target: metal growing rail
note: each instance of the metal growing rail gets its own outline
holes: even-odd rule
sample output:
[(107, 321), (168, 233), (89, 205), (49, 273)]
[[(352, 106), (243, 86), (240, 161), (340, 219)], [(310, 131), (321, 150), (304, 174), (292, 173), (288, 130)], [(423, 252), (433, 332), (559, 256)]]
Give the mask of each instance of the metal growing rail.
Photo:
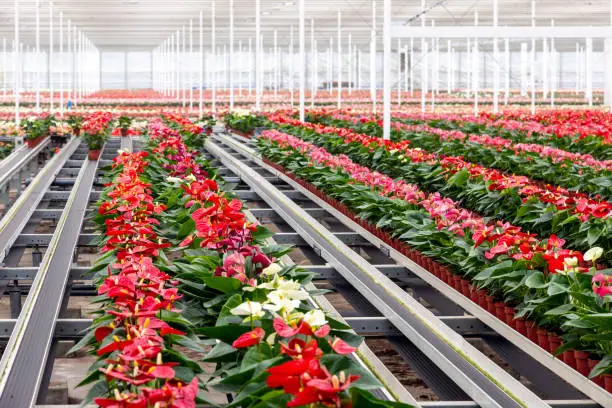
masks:
[[(294, 245), (297, 249), (283, 262), (295, 262), (318, 274), (314, 286), (330, 287), (348, 301), (352, 309), (336, 310), (325, 296), (313, 298), (317, 305), (351, 325), (356, 333), (372, 338), (385, 338), (409, 366), (438, 397), (438, 402), (419, 402), (364, 343), (356, 357), (387, 387), (376, 392), (380, 397), (395, 398), (425, 408), (530, 407), (579, 408), (610, 406), (609, 401), (595, 394), (587, 398), (579, 391), (584, 384), (563, 380), (565, 373), (552, 372), (550, 366), (539, 361), (527, 345), (518, 347), (513, 337), (505, 333), (506, 328), (492, 316), (476, 309), (451, 288), (391, 248), (288, 177), (262, 162), (243, 140), (216, 136), (206, 146), (224, 179), (238, 183), (233, 192), (247, 202), (248, 214), (277, 231), (275, 242)], [(31, 389), (31, 395), (13, 388), (21, 400), (42, 403), (53, 363), (53, 354), (48, 346), (43, 352), (32, 377), (21, 377), (20, 383), (15, 375), (32, 361), (16, 359), (4, 382)], [(34, 334), (50, 341), (79, 339), (91, 320), (58, 318), (58, 314), (50, 313), (50, 322), (38, 328)], [(89, 284), (71, 286), (72, 279), (87, 279), (87, 269), (63, 262), (55, 283), (69, 282), (49, 299), (48, 310), (65, 303), (70, 293), (95, 289)], [(41, 274), (38, 267), (19, 266), (9, 255), (0, 269), (0, 280), (33, 280)], [(65, 201), (86, 189), (86, 184), (63, 176), (60, 189), (49, 189), (43, 193), (43, 202)], [(58, 228), (54, 234), (35, 234), (26, 227), (11, 247), (10, 254), (36, 244), (49, 245), (66, 228)], [(471, 339), (481, 339), (524, 377), (520, 382), (469, 343)], [(67, 212), (82, 210), (69, 206), (63, 210), (40, 205), (30, 211), (29, 218), (61, 220)], [(18, 338), (23, 326), (21, 318), (0, 320), (0, 339)], [(70, 247), (87, 243), (93, 235), (70, 229)], [(83, 158), (76, 154), (65, 162), (67, 168), (81, 167)], [(8, 388), (5, 384), (0, 395), (0, 407), (22, 405), (5, 405)], [(29, 298), (36, 297), (35, 285), (29, 287)], [(99, 191), (89, 193), (89, 201), (98, 199)], [(44, 256), (53, 260), (57, 248)], [(81, 224), (80, 212), (73, 222)], [(529, 388), (523, 384), (525, 378), (531, 382)], [(94, 181), (94, 176), (90, 174), (89, 187)], [(61, 189), (72, 186), (72, 192)], [(4, 355), (0, 368), (4, 369)]]
[[(19, 313), (18, 319), (12, 321), (11, 335), (0, 362), (0, 407), (27, 407), (44, 399), (54, 362), (58, 337), (54, 336), (59, 314), (67, 307), (68, 297), (64, 293), (69, 292), (74, 276), (71, 272), (75, 251), (78, 245), (99, 162), (87, 160), (87, 148), (80, 139), (74, 138), (61, 150), (33, 180), (0, 224), (0, 246), (5, 267), (16, 267), (25, 253), (25, 247), (34, 246), (32, 257), (33, 268), (29, 272), (30, 283), (28, 296), (22, 309), (20, 303), (21, 295), (16, 275), (11, 291), (11, 310)], [(48, 234), (48, 240), (31, 239), (44, 218), (40, 212), (47, 210), (52, 206), (61, 208), (53, 234)], [(112, 141), (105, 146), (104, 154), (114, 156), (118, 142)], [(63, 190), (67, 184), (62, 180), (71, 180), (73, 185), (70, 191)], [(65, 193), (58, 197), (49, 197), (50, 193)], [(16, 287), (17, 296), (13, 296)]]

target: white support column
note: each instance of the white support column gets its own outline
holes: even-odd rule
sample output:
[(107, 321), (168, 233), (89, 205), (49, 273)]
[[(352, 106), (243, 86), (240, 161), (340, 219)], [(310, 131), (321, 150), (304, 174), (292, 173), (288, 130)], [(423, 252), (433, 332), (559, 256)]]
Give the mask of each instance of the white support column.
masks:
[(63, 117), (64, 115), (64, 66), (65, 66), (64, 62), (65, 60), (63, 44), (64, 40), (63, 17), (63, 12), (59, 12), (59, 61), (60, 71), (59, 69), (60, 77), (59, 82), (60, 112), (60, 116)]
[(352, 91), (353, 85), (352, 87), (353, 77), (353, 56), (352, 39), (352, 35), (350, 32), (348, 35), (348, 61), (347, 65), (348, 69), (348, 95), (352, 95)]
[(204, 65), (203, 32), (203, 13), (204, 12), (200, 11), (199, 16), (199, 82), (198, 86), (199, 92), (199, 117), (201, 118), (203, 115), (203, 93), (204, 69)]
[(186, 91), (187, 81), (185, 69), (186, 63), (185, 65), (186, 50), (187, 52), (186, 45), (186, 26), (182, 26), (182, 54), (179, 60), (180, 64), (180, 68), (182, 71), (182, 82), (181, 86), (182, 94), (182, 104), (183, 110), (186, 106)]
[(229, 99), (230, 111), (233, 111), (234, 107), (234, 90), (233, 65), (231, 62), (234, 58), (234, 0), (229, 0), (229, 8), (230, 30), (229, 37), (229, 50), (230, 64), (228, 64), (229, 76), (229, 93), (230, 91)]
[(451, 94), (452, 84), (452, 49), (451, 40), (447, 40), (447, 94)]
[(338, 83), (337, 90), (338, 93), (337, 98), (337, 109), (340, 110), (342, 105), (342, 93), (343, 89), (342, 82), (343, 65), (342, 56), (342, 42), (341, 13), (342, 12), (338, 11), (337, 16), (337, 36), (338, 56), (337, 79)]
[(333, 39), (334, 38), (330, 37), (329, 43), (328, 54), (329, 52), (328, 63), (328, 89), (330, 96), (330, 98), (333, 94), (333, 88), (332, 84), (333, 80)]
[[(480, 66), (479, 53), (479, 43), (476, 30), (474, 40), (473, 61), (472, 65), (473, 73), (473, 83), (472, 87), (474, 92), (474, 116), (478, 116), (479, 110), (479, 97), (480, 83), (479, 70)], [(477, 28), (478, 25), (478, 13), (477, 9), (474, 13), (474, 23)]]
[[(493, 113), (497, 114), (499, 111), (499, 87), (500, 65), (498, 41), (496, 36), (493, 40), (494, 67), (493, 82)], [(493, 26), (496, 27), (498, 26), (498, 0), (493, 0)]]
[(193, 21), (191, 18), (189, 21), (189, 34), (190, 40), (189, 63), (185, 65), (188, 67), (189, 71), (189, 109), (190, 113), (193, 112)]
[[(531, 43), (531, 61), (530, 68), (531, 90), (531, 114), (535, 114), (535, 66), (535, 39), (532, 38)], [(532, 0), (532, 27), (535, 27), (535, 0)]]
[(252, 43), (252, 37), (249, 38), (248, 59), (249, 63), (248, 64), (248, 70), (249, 68), (248, 77), (248, 95), (251, 96), (252, 94), (252, 86), (253, 74), (254, 64), (253, 60)]
[(504, 105), (508, 104), (510, 93), (510, 80), (511, 64), (510, 57), (509, 38), (505, 38), (504, 43), (505, 65), (505, 88), (504, 101)]
[(592, 38), (586, 38), (586, 60), (585, 64), (586, 90), (586, 97), (590, 108), (593, 104), (593, 80), (592, 59), (593, 43)]
[(396, 98), (397, 96), (397, 103), (398, 107), (401, 106), (401, 92), (402, 82), (401, 57), (401, 39), (397, 37), (397, 82), (396, 86), (397, 92)]
[(315, 52), (315, 45), (314, 34), (315, 26), (314, 19), (311, 19), (310, 36), (311, 36), (310, 40), (311, 46), (311, 55), (310, 62), (311, 70), (310, 74), (311, 78), (310, 83), (311, 81), (310, 92), (310, 105), (312, 110), (314, 108), (315, 92)]
[(238, 96), (242, 98), (243, 92), (243, 85), (244, 79), (243, 74), (244, 60), (244, 56), (242, 44), (242, 40), (238, 40), (238, 52), (239, 58), (237, 58), (239, 62), (238, 67), (239, 65), (240, 69), (238, 73), (238, 80), (237, 78), (238, 86)]
[(180, 61), (181, 61), (180, 44), (181, 43), (180, 38), (180, 28), (175, 35), (175, 67), (176, 89), (176, 100), (178, 103), (181, 99), (181, 79), (182, 81), (181, 69), (182, 69)]
[(528, 82), (528, 68), (527, 47), (527, 43), (522, 41), (521, 45), (520, 60), (520, 96), (524, 97), (527, 96)]
[[(612, 38), (605, 38), (604, 41), (604, 104), (610, 108), (612, 105)], [(611, 0), (610, 9), (610, 24), (612, 27), (612, 2)]]
[(273, 42), (274, 40), (272, 55), (273, 53), (273, 71), (272, 75), (273, 81), (274, 101), (278, 101), (278, 69), (279, 65), (278, 52), (278, 30), (274, 28), (273, 37)]
[(549, 60), (548, 43), (547, 39), (543, 39), (542, 42), (542, 77), (543, 93), (542, 98), (545, 99), (548, 97), (548, 86), (549, 88), (548, 77), (549, 77), (548, 72), (550, 68)]
[(383, 66), (384, 74), (383, 79), (384, 83), (383, 98), (383, 139), (390, 140), (391, 114), (391, 0), (384, 0), (384, 18), (383, 37), (384, 53)]
[(15, 121), (16, 125), (20, 123), (20, 100), (19, 77), (19, 73), (21, 69), (20, 52), (20, 33), (19, 26), (20, 22), (19, 13), (19, 0), (14, 0), (14, 50), (13, 59), (14, 64), (13, 77), (14, 83)]
[(370, 42), (370, 88), (373, 108), (372, 108), (375, 115), (377, 108), (377, 94), (376, 71), (376, 50), (377, 46), (376, 17), (376, 0), (372, 0), (372, 28)]
[(362, 62), (361, 64), (362, 58), (362, 53), (361, 49), (358, 49), (357, 54), (357, 84), (359, 91), (361, 91), (362, 85), (362, 75), (361, 70)]
[(49, 78), (49, 112), (52, 113), (54, 112), (54, 91), (53, 80), (54, 56), (53, 49), (54, 45), (53, 36), (53, 3), (51, 0), (49, 3), (49, 60), (48, 64)]
[(256, 39), (255, 37), (256, 45), (256, 58), (255, 62), (256, 90), (256, 105), (255, 107), (257, 112), (261, 112), (261, 74), (262, 68), (260, 65), (261, 45), (261, 29), (260, 25), (261, 15), (261, 11), (260, 6), (261, 0), (256, 0)]
[(295, 26), (291, 25), (290, 30), (290, 41), (288, 53), (289, 65), (289, 84), (290, 98), (291, 106), (293, 109), (294, 105), (294, 54), (294, 27)]
[(314, 103), (316, 100), (317, 93), (318, 75), (318, 43), (316, 39), (314, 42), (314, 56), (313, 60), (314, 66), (314, 79), (313, 94), (312, 98), (313, 104), (313, 109), (314, 107)]
[(466, 60), (466, 91), (467, 97), (470, 97), (472, 93), (472, 50), (471, 39), (467, 37)]
[[(550, 95), (551, 107), (555, 107), (555, 96), (557, 85), (557, 55), (555, 42), (555, 38), (552, 36), (550, 46), (551, 69), (550, 84)], [(554, 26), (554, 20), (551, 20), (551, 26)]]
[[(421, 113), (424, 115), (426, 107), (426, 97), (428, 85), (427, 82), (427, 43), (425, 38), (421, 36), (421, 48), (420, 53), (421, 73), (420, 77), (421, 85)], [(426, 23), (425, 0), (421, 0), (421, 27), (425, 27)]]
[(170, 38), (170, 47), (168, 56), (170, 65), (169, 64), (170, 76), (170, 95), (172, 98), (176, 98), (177, 87), (176, 84), (176, 72), (175, 68), (176, 64), (175, 41), (175, 33), (173, 33)]
[[(212, 113), (213, 117), (216, 117), (216, 70), (217, 66), (216, 55), (216, 2), (217, 1), (213, 0), (211, 10), (211, 16), (212, 24), (211, 28), (212, 32), (211, 53), (211, 61), (209, 65), (211, 68), (211, 77), (212, 99), (211, 105)], [(261, 0), (257, 0), (258, 3)]]
[(409, 66), (410, 72), (409, 84), (410, 88), (410, 97), (412, 98), (414, 95), (414, 39), (412, 36), (410, 39), (409, 64), (411, 65)]
[(3, 42), (2, 61), (2, 65), (3, 85), (3, 98), (6, 99), (7, 95), (7, 51), (6, 38), (3, 38), (2, 44)]
[(575, 80), (576, 84), (575, 89), (575, 93), (577, 96), (580, 90), (581, 79), (580, 60), (581, 62), (580, 50), (580, 45), (577, 41), (576, 46), (575, 54), (576, 60), (576, 64), (575, 62), (576, 70), (576, 75)]
[(299, 89), (299, 118), (303, 123), (305, 120), (305, 7), (304, 0), (299, 0)]
[(40, 114), (40, 89), (41, 85), (40, 76), (40, 17), (40, 7), (39, 0), (35, 0), (35, 23), (36, 41), (35, 58), (36, 92), (36, 112)]

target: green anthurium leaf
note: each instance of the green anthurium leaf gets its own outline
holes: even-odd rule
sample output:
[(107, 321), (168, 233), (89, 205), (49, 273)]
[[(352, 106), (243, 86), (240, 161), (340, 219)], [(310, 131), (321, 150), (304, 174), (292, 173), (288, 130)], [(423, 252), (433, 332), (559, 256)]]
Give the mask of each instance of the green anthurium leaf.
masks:
[(195, 329), (196, 333), (207, 336), (211, 338), (217, 339), (223, 342), (230, 344), (243, 334), (251, 330), (251, 328), (246, 326), (232, 325), (223, 325), (225, 326), (205, 327), (199, 327)]
[(236, 356), (237, 350), (229, 344), (220, 341), (203, 359), (203, 361), (208, 362), (218, 362), (231, 361), (235, 360)]
[(238, 291), (242, 287), (242, 283), (237, 279), (228, 277), (216, 276), (207, 276), (203, 278), (204, 283), (209, 287), (217, 290), (223, 293), (234, 293)]
[(101, 397), (108, 393), (108, 385), (106, 380), (102, 379), (94, 384), (88, 392), (82, 402), (79, 408), (83, 408), (89, 404), (93, 402), (94, 398)]

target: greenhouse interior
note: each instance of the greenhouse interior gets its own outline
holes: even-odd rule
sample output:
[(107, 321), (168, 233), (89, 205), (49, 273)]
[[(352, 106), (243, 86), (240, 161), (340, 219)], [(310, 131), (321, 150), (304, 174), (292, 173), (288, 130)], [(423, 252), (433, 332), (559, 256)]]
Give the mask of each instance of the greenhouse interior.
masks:
[(182, 0), (0, 0), (0, 408), (281, 408), (612, 408), (612, 1), (528, 0)]

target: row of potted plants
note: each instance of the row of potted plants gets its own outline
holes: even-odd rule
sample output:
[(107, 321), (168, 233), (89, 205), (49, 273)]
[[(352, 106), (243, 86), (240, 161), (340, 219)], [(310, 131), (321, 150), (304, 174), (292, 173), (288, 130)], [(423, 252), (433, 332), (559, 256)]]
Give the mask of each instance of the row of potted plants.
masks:
[[(499, 138), (493, 139), (482, 136), (469, 137), (464, 133), (457, 130), (448, 131), (431, 127), (427, 125), (410, 125), (393, 122), (392, 140), (409, 140), (414, 148), (419, 148), (446, 156), (459, 156), (471, 162), (525, 176), (548, 183), (589, 194), (595, 198), (599, 196), (609, 200), (612, 196), (612, 162), (574, 158), (567, 156), (576, 154), (550, 148), (543, 148), (539, 145), (531, 145), (526, 149), (524, 144), (505, 146), (506, 139)], [(355, 129), (357, 132), (382, 137), (382, 121), (370, 121), (344, 115), (340, 117), (322, 115), (312, 112), (308, 119), (339, 127)]]
[(504, 138), (517, 143), (534, 143), (557, 148), (576, 153), (588, 153), (601, 160), (612, 160), (612, 153), (609, 140), (599, 134), (588, 134), (595, 131), (581, 127), (583, 133), (577, 132), (574, 126), (562, 125), (555, 126), (547, 125), (531, 120), (524, 121), (499, 117), (486, 113), (481, 113), (478, 117), (471, 114), (449, 113), (430, 113), (422, 114), (415, 112), (404, 112), (393, 112), (393, 119), (410, 124), (417, 124), (426, 123), (431, 126), (447, 130), (460, 130), (469, 134), (485, 134)]
[[(288, 248), (265, 245), (263, 241), (270, 233), (246, 220), (239, 201), (220, 189), (214, 170), (182, 140), (186, 122), (181, 118), (167, 117), (165, 123), (157, 119), (150, 123), (148, 149), (149, 153), (121, 153), (108, 176), (114, 180), (103, 194), (99, 212), (95, 220), (104, 234), (101, 244), (105, 253), (93, 269), (100, 289), (100, 312), (89, 334), (75, 348), (90, 344), (99, 358), (84, 383), (98, 381), (90, 393), (99, 406), (126, 407), (193, 407), (204, 400), (202, 390), (216, 389), (235, 394), (231, 406), (242, 407), (323, 405), (363, 407), (409, 407), (403, 404), (378, 401), (364, 389), (381, 385), (347, 356), (361, 340), (340, 323), (314, 308), (303, 285), (313, 277), (296, 267), (283, 267), (274, 260), (288, 252)], [(204, 360), (218, 364), (215, 373), (206, 383), (199, 382), (195, 376), (201, 372), (199, 365), (175, 349), (180, 345), (202, 353), (204, 343), (214, 346)], [(197, 336), (207, 336), (204, 342)]]
[(606, 374), (612, 374), (609, 296), (612, 292), (612, 276), (609, 270), (597, 272), (595, 263), (603, 251), (597, 247), (584, 253), (564, 249), (564, 241), (554, 236), (541, 240), (507, 223), (489, 222), (435, 193), (426, 193), (401, 180), (397, 181), (350, 160), (347, 156), (330, 154), (324, 148), (279, 131), (264, 131), (258, 142), (259, 149), (266, 158), (311, 186), (332, 202), (341, 203), (341, 208), (400, 250), (522, 333), (537, 341), (544, 348), (562, 357), (572, 367), (578, 368), (576, 360), (591, 358), (591, 370), (580, 365), (580, 372), (591, 375), (602, 386)]
[(462, 202), (465, 207), (487, 216), (509, 221), (541, 236), (556, 234), (567, 240), (570, 247), (584, 251), (595, 245), (605, 249), (604, 262), (608, 262), (611, 256), (612, 228), (612, 205), (605, 201), (593, 200), (587, 196), (548, 186), (542, 186), (522, 176), (508, 176), (498, 171), (467, 162), (457, 157), (442, 157), (409, 147), (409, 141), (394, 142), (375, 137), (357, 133), (352, 130), (300, 122), (296, 119), (281, 115), (268, 115), (269, 124), (326, 148), (331, 152), (346, 154), (354, 160), (393, 177), (417, 184), (428, 192), (439, 192)]

